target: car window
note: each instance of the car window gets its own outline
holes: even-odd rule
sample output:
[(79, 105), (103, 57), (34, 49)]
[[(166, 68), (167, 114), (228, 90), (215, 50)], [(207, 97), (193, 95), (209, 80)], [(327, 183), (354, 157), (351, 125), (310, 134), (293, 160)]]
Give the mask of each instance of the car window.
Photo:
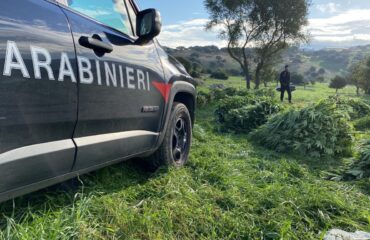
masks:
[(123, 0), (66, 0), (69, 7), (90, 17), (100, 22), (120, 31), (128, 35), (134, 35), (131, 27), (129, 18), (125, 4)]

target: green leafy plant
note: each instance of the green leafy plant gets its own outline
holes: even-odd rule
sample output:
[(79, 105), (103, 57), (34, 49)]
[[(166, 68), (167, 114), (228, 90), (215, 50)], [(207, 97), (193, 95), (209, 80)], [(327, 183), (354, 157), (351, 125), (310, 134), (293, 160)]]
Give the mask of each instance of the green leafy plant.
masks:
[(359, 158), (360, 160), (357, 166), (364, 171), (364, 176), (366, 177), (370, 177), (370, 140), (367, 140), (361, 145), (359, 153)]
[(247, 133), (256, 128), (267, 122), (269, 116), (280, 111), (280, 106), (272, 98), (266, 97), (261, 97), (249, 95), (247, 96), (236, 96), (227, 98), (221, 101), (215, 113), (216, 117), (218, 121), (222, 126), (222, 130), (229, 131), (233, 131), (238, 132)]
[(352, 120), (354, 120), (368, 116), (370, 113), (370, 105), (367, 101), (360, 99), (353, 99), (345, 98), (337, 96), (333, 96), (328, 98), (328, 101), (330, 101), (333, 103), (337, 104), (338, 107), (343, 110), (348, 112), (351, 119)]
[(366, 178), (370, 177), (370, 140), (366, 140), (360, 144), (358, 151), (358, 155), (354, 160), (354, 161), (349, 168), (345, 173), (342, 179), (348, 180)]
[(299, 110), (292, 109), (276, 116), (270, 119), (267, 124), (263, 126), (251, 134), (251, 138), (256, 142), (262, 145), (280, 152), (288, 153), (292, 152), (307, 156), (316, 157), (343, 155), (350, 155), (352, 148), (352, 127), (349, 122), (349, 115), (339, 107), (339, 104), (330, 99), (320, 101), (318, 104)]
[(218, 71), (212, 72), (211, 77), (212, 78), (222, 80), (228, 80), (229, 78), (229, 76), (225, 72), (221, 70), (216, 70)]
[(200, 91), (199, 93), (198, 91), (197, 98), (197, 105), (201, 107), (203, 107), (210, 103), (211, 99), (211, 94), (209, 93), (203, 92), (205, 91)]
[(370, 129), (370, 116), (366, 116), (368, 117), (364, 117), (359, 119), (354, 122), (354, 125), (356, 129), (357, 130), (361, 131), (368, 130)]
[(223, 89), (215, 88), (216, 89), (211, 89), (210, 93), (211, 95), (211, 99), (217, 101), (224, 99), (227, 96)]

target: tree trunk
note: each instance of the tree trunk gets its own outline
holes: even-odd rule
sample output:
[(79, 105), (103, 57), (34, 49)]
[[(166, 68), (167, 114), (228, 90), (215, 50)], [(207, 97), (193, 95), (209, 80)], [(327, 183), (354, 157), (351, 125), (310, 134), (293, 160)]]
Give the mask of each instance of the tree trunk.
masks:
[(255, 75), (255, 89), (259, 89), (260, 83), (260, 78), (262, 66), (262, 63), (261, 63), (257, 65)]
[(251, 89), (251, 82), (250, 84), (251, 80), (249, 74), (247, 73), (245, 77), (246, 83), (246, 87), (247, 89)]
[(360, 90), (359, 86), (356, 86), (356, 93), (358, 97), (360, 94)]
[(338, 89), (336, 89), (336, 93), (338, 93)]
[(246, 83), (246, 87), (247, 89), (251, 89), (251, 81), (249, 71), (249, 69), (247, 65), (245, 66), (244, 67), (244, 72)]
[(268, 87), (268, 83), (265, 81), (263, 81), (264, 87)]

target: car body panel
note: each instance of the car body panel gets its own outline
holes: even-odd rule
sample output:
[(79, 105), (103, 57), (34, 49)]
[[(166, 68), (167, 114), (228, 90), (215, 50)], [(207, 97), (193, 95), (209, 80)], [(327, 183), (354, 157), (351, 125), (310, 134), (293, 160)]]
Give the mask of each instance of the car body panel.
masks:
[[(153, 149), (159, 130), (159, 124), (164, 111), (165, 103), (160, 93), (153, 85), (153, 81), (164, 82), (163, 71), (154, 41), (143, 46), (135, 44), (133, 39), (120, 32), (105, 26), (70, 9), (62, 8), (69, 20), (76, 45), (76, 53), (78, 58), (82, 57), (90, 62), (94, 79), (93, 83), (85, 84), (80, 79), (85, 76), (79, 75), (79, 100), (78, 123), (75, 130), (74, 139), (80, 139), (90, 137), (102, 139), (100, 143), (84, 145), (81, 150), (77, 140), (76, 141), (78, 149), (74, 170), (79, 170), (94, 165), (143, 151)], [(85, 47), (80, 44), (81, 38), (94, 36), (109, 44), (113, 47), (113, 51), (99, 56), (94, 50)], [(126, 133), (121, 135), (122, 139), (117, 139), (108, 143), (103, 140), (100, 135)], [(157, 111), (142, 111), (145, 106), (156, 107)], [(142, 131), (140, 135), (132, 136), (131, 131)], [(143, 82), (139, 82), (139, 77), (144, 77)], [(110, 70), (114, 77), (107, 75)]]
[[(126, 35), (65, 7), (52, 0), (3, 0), (0, 4), (0, 66), (3, 67), (6, 59), (9, 42), (16, 43), (30, 77), (25, 77), (22, 69), (13, 69), (11, 75), (0, 75), (0, 172), (3, 178), (0, 184), (0, 202), (40, 189), (77, 176), (130, 158), (150, 155), (160, 146), (163, 140), (174, 101), (182, 101), (189, 109), (194, 120), (195, 99), (196, 93), (193, 80), (181, 64), (167, 54), (155, 40), (140, 45), (135, 42), (135, 37)], [(50, 74), (47, 69), (40, 67), (39, 79), (34, 68), (34, 55), (30, 50), (32, 46), (45, 51), (51, 55), (51, 70), (54, 75), (54, 80), (50, 79)], [(80, 37), (91, 37), (99, 36), (100, 40), (113, 46), (112, 53), (102, 55), (80, 45)], [(88, 84), (81, 82), (80, 57), (89, 60), (92, 66), (93, 82)], [(70, 73), (59, 80), (62, 63), (63, 55), (70, 63)], [(116, 68), (116, 84), (112, 79), (112, 71), (109, 79), (105, 71), (107, 66), (111, 70)], [(138, 83), (143, 71), (145, 80)], [(127, 76), (127, 69), (134, 69)], [(40, 62), (48, 60), (41, 56)], [(130, 83), (129, 76), (133, 76)]]
[[(3, 177), (0, 186), (0, 192), (6, 191), (12, 188), (35, 182), (69, 172), (73, 165), (74, 160), (75, 148), (70, 145), (74, 127), (77, 120), (77, 85), (67, 79), (63, 82), (56, 80), (62, 51), (74, 60), (74, 47), (67, 20), (61, 10), (56, 6), (45, 1), (33, 0), (2, 0), (0, 11), (0, 64), (1, 68), (0, 87), (0, 171)], [(51, 66), (55, 80), (50, 80), (45, 68), (40, 70), (40, 77), (36, 76), (32, 60), (31, 47), (47, 49), (51, 57)], [(37, 155), (31, 152), (37, 152), (40, 144), (50, 144), (54, 142), (69, 142), (65, 146), (61, 146), (55, 151), (45, 151)], [(18, 63), (15, 56), (17, 48), (25, 67), (21, 70), (16, 67), (6, 70), (6, 65)], [(30, 146), (29, 156), (20, 155), (26, 146)]]

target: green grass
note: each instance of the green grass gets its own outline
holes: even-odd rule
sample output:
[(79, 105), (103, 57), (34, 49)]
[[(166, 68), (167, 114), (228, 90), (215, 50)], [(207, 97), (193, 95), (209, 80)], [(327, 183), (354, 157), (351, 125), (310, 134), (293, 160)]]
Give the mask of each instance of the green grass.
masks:
[[(343, 165), (346, 159), (335, 159), (324, 161), (320, 159), (303, 159), (296, 156), (279, 154), (251, 144), (244, 135), (222, 134), (218, 132), (213, 121), (214, 105), (197, 111), (197, 121), (194, 131), (194, 141), (189, 163), (186, 168), (163, 170), (151, 174), (144, 172), (134, 160), (98, 171), (81, 177), (80, 184), (63, 184), (1, 204), (0, 238), (5, 239), (162, 239), (320, 239), (328, 229), (335, 228), (351, 231), (359, 230), (370, 231), (370, 184), (368, 179), (355, 182), (338, 182), (325, 180), (324, 173)], [(323, 85), (315, 85), (313, 91), (300, 89), (295, 94), (295, 101), (298, 106), (313, 102), (334, 92)], [(349, 88), (340, 92), (355, 97), (353, 89)], [(235, 86), (239, 83), (240, 79), (236, 78), (226, 83)], [(370, 136), (366, 133), (358, 133), (362, 139)]]

